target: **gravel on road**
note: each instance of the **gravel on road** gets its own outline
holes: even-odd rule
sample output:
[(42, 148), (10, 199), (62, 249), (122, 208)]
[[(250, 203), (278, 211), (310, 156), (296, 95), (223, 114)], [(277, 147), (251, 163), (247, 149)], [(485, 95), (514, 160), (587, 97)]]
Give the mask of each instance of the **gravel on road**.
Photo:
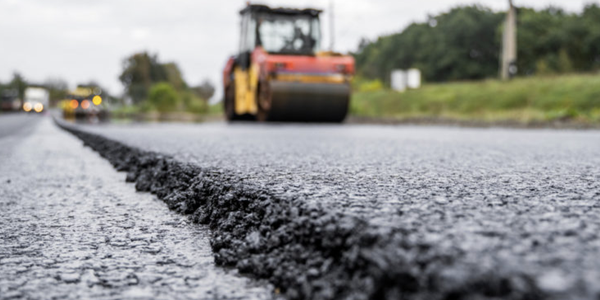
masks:
[[(136, 193), (134, 187), (125, 183), (125, 174), (116, 172), (110, 164), (89, 149), (83, 147), (81, 141), (61, 130), (48, 118), (38, 118), (36, 123), (29, 123), (31, 119), (24, 116), (21, 123), (31, 127), (28, 134), (14, 135), (0, 140), (0, 299), (226, 299), (270, 299), (274, 298), (272, 285), (239, 275), (237, 270), (228, 270), (216, 266), (209, 242), (209, 228), (190, 223), (189, 219), (170, 211), (164, 203), (148, 193)], [(0, 124), (13, 121), (0, 118)]]
[(120, 169), (128, 172), (127, 180), (136, 182), (138, 190), (154, 192), (174, 210), (191, 215), (193, 220), (210, 225), (214, 232), (211, 241), (218, 262), (269, 280), (290, 298), (321, 299), (598, 299), (600, 295), (600, 219), (600, 131), (476, 129), (398, 126), (277, 125), (249, 124), (163, 125), (65, 126)]

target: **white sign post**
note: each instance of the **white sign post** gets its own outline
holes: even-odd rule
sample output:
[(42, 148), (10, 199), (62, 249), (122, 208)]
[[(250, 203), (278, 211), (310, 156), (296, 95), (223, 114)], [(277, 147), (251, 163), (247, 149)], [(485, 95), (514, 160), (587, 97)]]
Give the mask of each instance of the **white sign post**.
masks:
[(407, 87), (411, 89), (416, 89), (420, 88), (421, 84), (421, 74), (420, 70), (412, 68), (407, 71)]
[(420, 88), (421, 84), (421, 71), (413, 68), (406, 71), (398, 69), (391, 72), (391, 79), (390, 77), (391, 84), (391, 88), (396, 91), (403, 92), (407, 89), (416, 89)]
[(402, 70), (393, 70), (391, 73), (391, 88), (396, 91), (402, 92), (406, 90), (407, 86), (407, 75), (406, 71)]

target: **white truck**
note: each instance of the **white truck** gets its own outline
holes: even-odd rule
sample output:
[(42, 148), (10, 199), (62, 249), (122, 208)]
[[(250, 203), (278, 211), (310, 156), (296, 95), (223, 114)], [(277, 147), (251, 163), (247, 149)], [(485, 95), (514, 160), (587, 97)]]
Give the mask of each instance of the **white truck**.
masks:
[(23, 103), (23, 110), (27, 112), (33, 112), (40, 113), (48, 108), (49, 102), (49, 92), (45, 88), (37, 87), (29, 87), (25, 89)]

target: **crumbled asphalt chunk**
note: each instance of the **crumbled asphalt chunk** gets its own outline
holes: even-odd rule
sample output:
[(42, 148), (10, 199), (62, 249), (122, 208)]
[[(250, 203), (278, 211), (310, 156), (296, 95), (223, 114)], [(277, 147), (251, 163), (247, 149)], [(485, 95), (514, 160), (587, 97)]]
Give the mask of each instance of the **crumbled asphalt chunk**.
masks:
[[(253, 180), (242, 172), (233, 172), (225, 168), (200, 166), (187, 163), (168, 155), (143, 150), (90, 131), (59, 123), (109, 160), (117, 169), (128, 172), (127, 179), (135, 182), (139, 190), (155, 193), (177, 212), (191, 215), (194, 221), (209, 225), (213, 230), (212, 245), (217, 263), (236, 267), (240, 270), (269, 280), (291, 299), (598, 299), (600, 295), (600, 243), (596, 233), (600, 231), (600, 223), (597, 217), (600, 206), (600, 170), (592, 167), (598, 159), (587, 140), (582, 147), (564, 147), (562, 151), (585, 157), (585, 161), (566, 161), (556, 154), (555, 170), (540, 165), (535, 153), (529, 154), (537, 164), (534, 173), (526, 174), (526, 168), (505, 169), (498, 153), (474, 161), (506, 171), (498, 176), (488, 169), (464, 170), (468, 163), (446, 159), (466, 154), (449, 153), (434, 163), (445, 167), (443, 177), (428, 173), (428, 169), (413, 169), (410, 173), (378, 177), (370, 170), (330, 180), (320, 174), (299, 178), (290, 175), (285, 187)], [(352, 201), (322, 204), (302, 197), (305, 180), (321, 181), (319, 188), (343, 194), (338, 180), (352, 180), (359, 187), (346, 196)], [(402, 200), (379, 203), (379, 198), (401, 196)], [(476, 145), (467, 149), (467, 156), (482, 150)], [(387, 142), (366, 138), (380, 147)], [(368, 183), (369, 179), (378, 184), (377, 190)], [(597, 134), (591, 133), (592, 141), (599, 141)], [(335, 205), (348, 205), (346, 212)], [(293, 172), (303, 166), (288, 166)], [(537, 176), (535, 185), (528, 181)], [(414, 156), (415, 164), (423, 158)]]

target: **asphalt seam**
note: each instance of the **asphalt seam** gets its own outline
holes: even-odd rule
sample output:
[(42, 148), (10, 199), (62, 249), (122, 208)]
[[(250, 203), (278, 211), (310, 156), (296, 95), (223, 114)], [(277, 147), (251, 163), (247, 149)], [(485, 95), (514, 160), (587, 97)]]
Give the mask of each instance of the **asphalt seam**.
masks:
[(172, 157), (132, 147), (97, 134), (88, 132), (56, 119), (57, 125), (73, 134), (111, 163), (117, 170), (127, 172), (127, 181), (134, 182), (137, 190), (154, 193), (174, 211), (188, 215), (196, 222), (209, 225), (212, 230), (211, 244), (217, 264), (235, 267), (241, 271), (270, 281), (289, 299), (458, 299), (468, 295), (477, 295), (481, 298), (544, 299), (532, 279), (522, 274), (512, 274), (497, 270), (493, 273), (473, 273), (458, 281), (447, 278), (447, 274), (439, 270), (451, 270), (453, 258), (462, 254), (449, 252), (440, 253), (435, 246), (411, 239), (410, 234), (399, 229), (389, 229), (386, 233), (361, 219), (326, 210), (317, 204), (309, 206), (302, 199), (275, 197), (261, 186), (219, 169), (206, 169), (178, 161)]
[[(169, 156), (137, 149), (99, 135), (83, 131), (57, 120), (57, 125), (76, 136), (107, 160), (119, 171), (127, 172), (127, 182), (134, 182), (137, 190), (153, 193), (173, 210), (190, 215), (195, 222), (209, 225), (213, 232), (211, 243), (217, 264), (237, 267), (242, 272), (268, 279), (291, 299), (326, 298), (336, 298), (342, 294), (352, 294), (341, 280), (335, 285), (317, 280), (324, 277), (337, 277), (346, 270), (333, 270), (340, 267), (334, 263), (344, 247), (345, 237), (358, 228), (359, 220), (344, 222), (316, 207), (307, 207), (298, 201), (273, 197), (261, 187), (244, 181), (234, 175), (224, 173), (220, 170), (207, 170), (177, 161)], [(344, 227), (348, 222), (353, 225)]]

